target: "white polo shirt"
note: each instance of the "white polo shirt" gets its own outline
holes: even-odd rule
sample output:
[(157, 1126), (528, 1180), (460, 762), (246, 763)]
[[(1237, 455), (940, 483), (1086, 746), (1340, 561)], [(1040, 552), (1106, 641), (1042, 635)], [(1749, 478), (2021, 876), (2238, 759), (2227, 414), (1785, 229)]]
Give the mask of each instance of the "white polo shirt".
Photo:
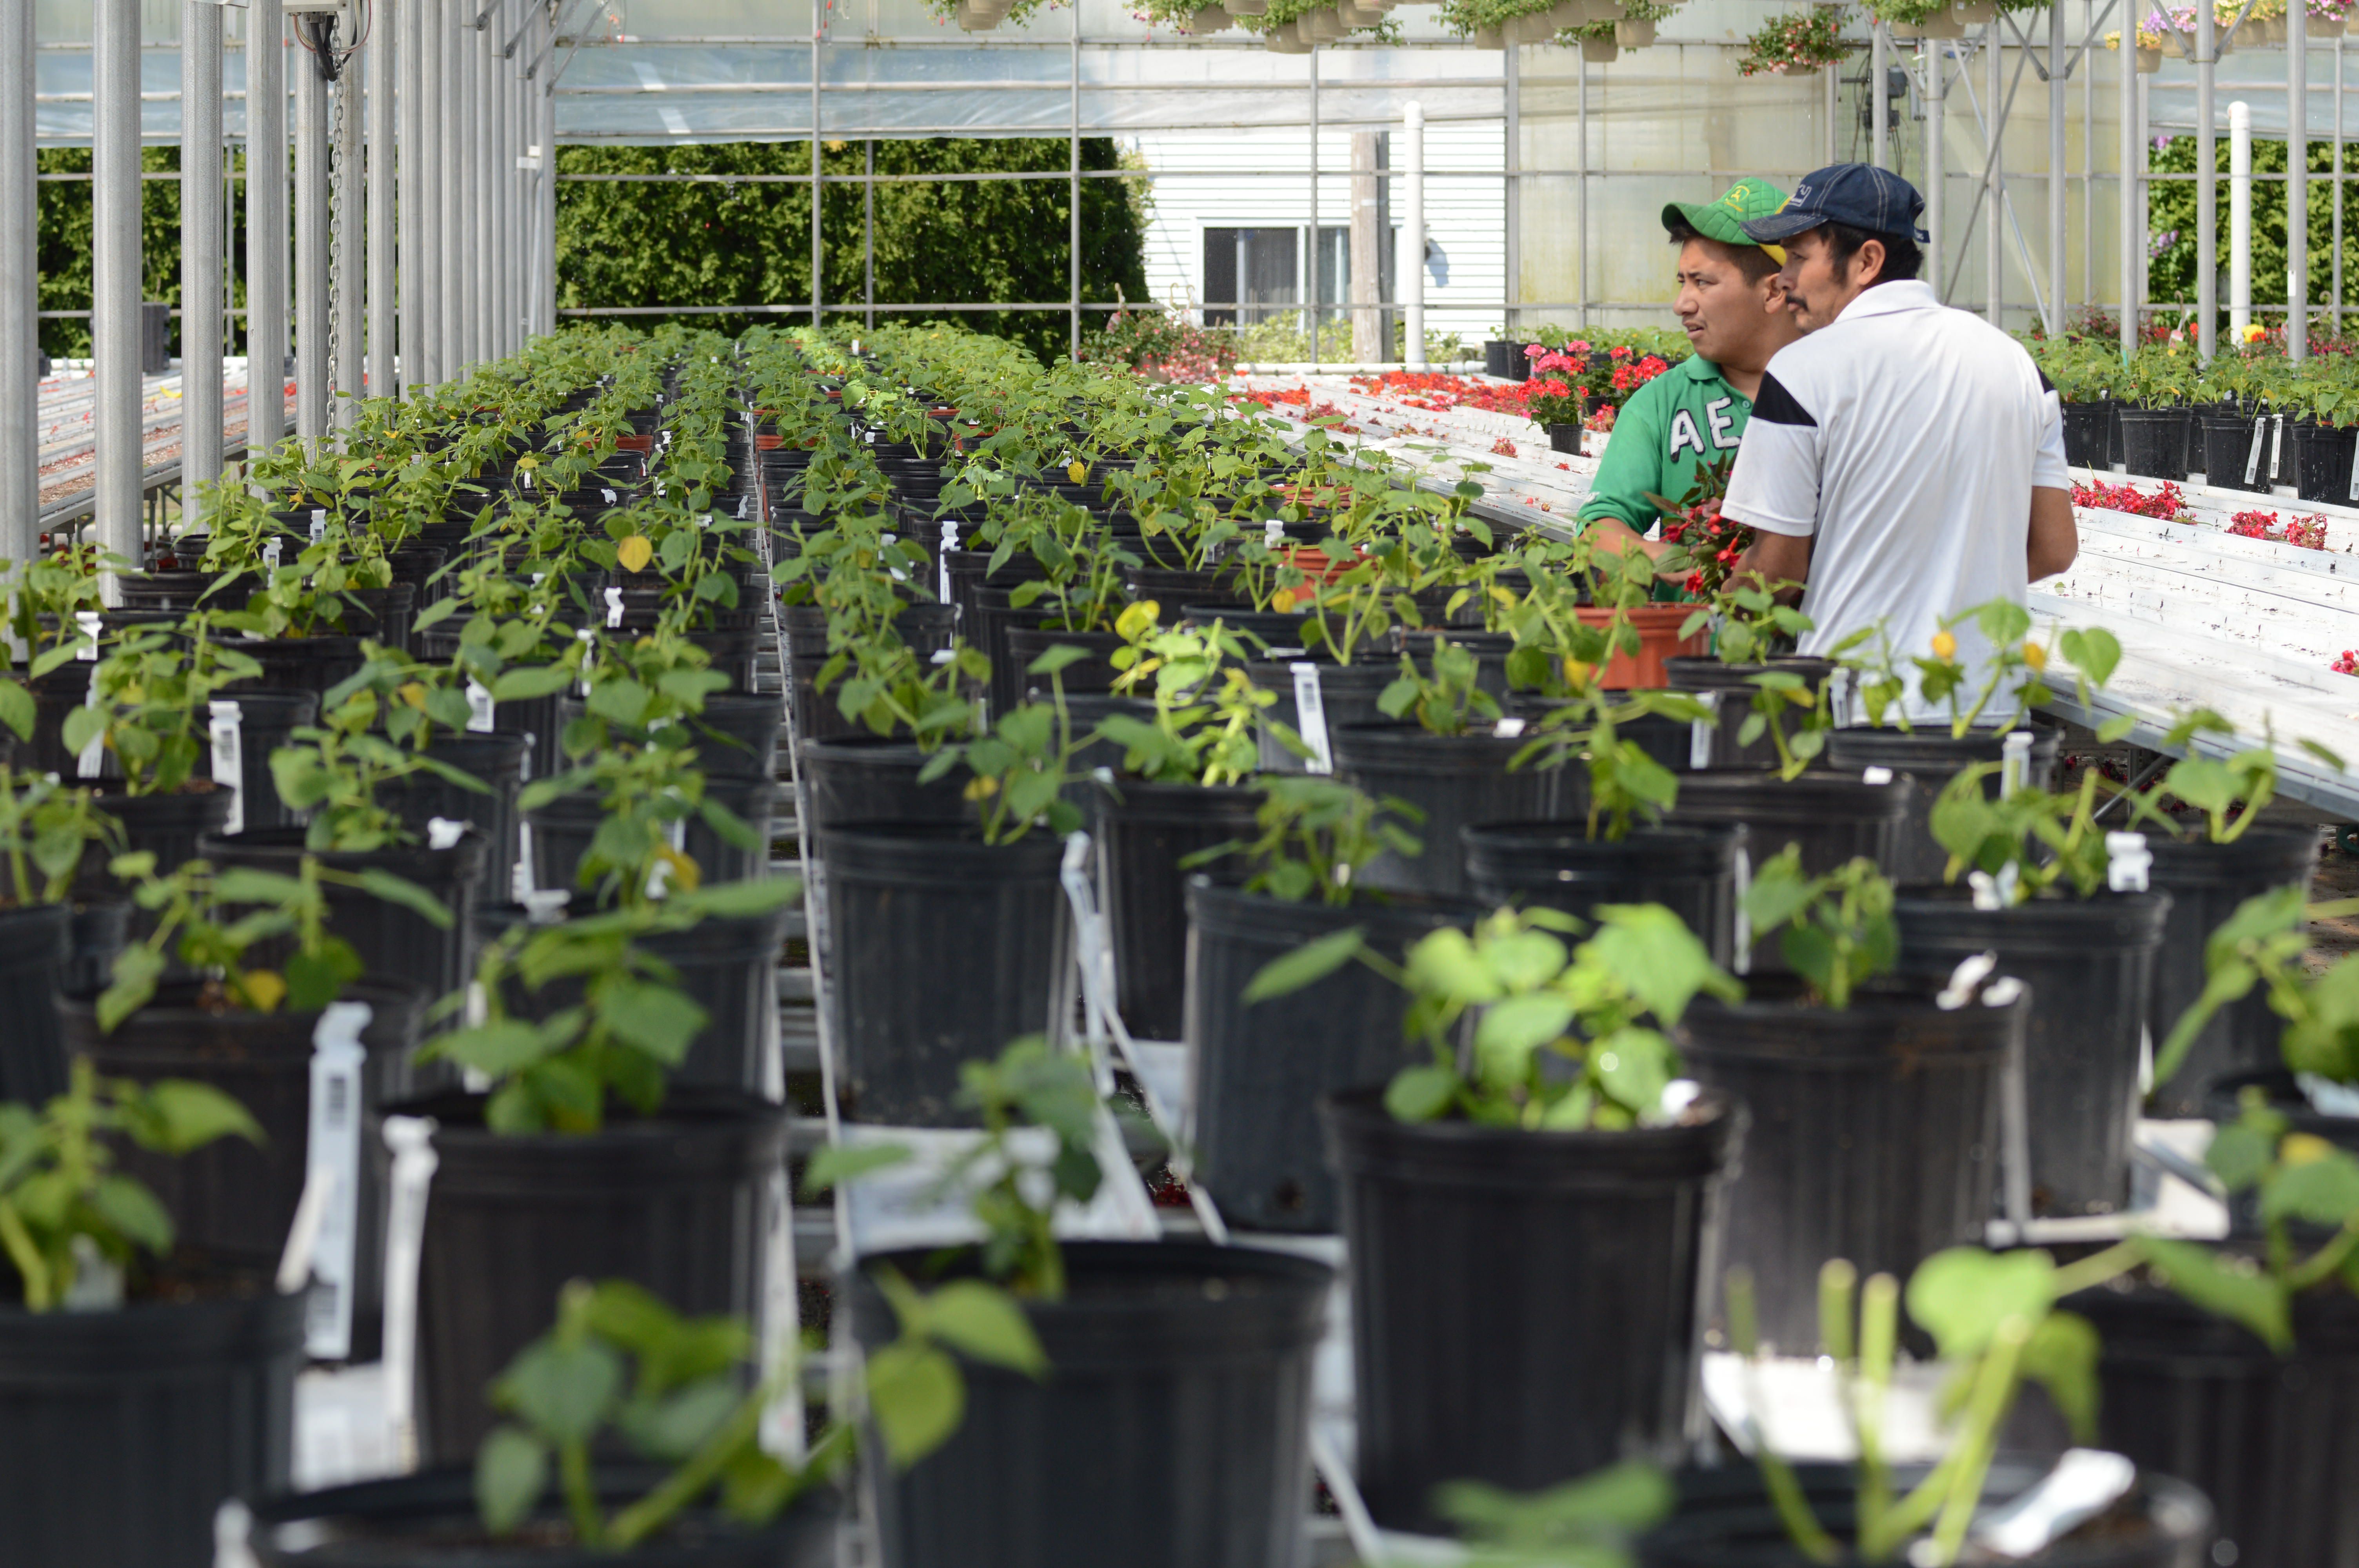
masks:
[[(1723, 513), (1762, 532), (1814, 539), (1802, 609), (1816, 623), (1799, 651), (1818, 654), (1860, 628), (1885, 622), (1897, 660), (1927, 654), (1943, 619), (1999, 598), (2025, 600), (2030, 493), (2034, 487), (2069, 488), (2058, 395), (2019, 344), (1976, 315), (1941, 306), (1929, 284), (1905, 279), (1867, 288), (1830, 324), (1779, 351), (1768, 363), (1729, 483)], [(1959, 659), (1976, 671), (1989, 652), (1971, 622), (1955, 627)]]

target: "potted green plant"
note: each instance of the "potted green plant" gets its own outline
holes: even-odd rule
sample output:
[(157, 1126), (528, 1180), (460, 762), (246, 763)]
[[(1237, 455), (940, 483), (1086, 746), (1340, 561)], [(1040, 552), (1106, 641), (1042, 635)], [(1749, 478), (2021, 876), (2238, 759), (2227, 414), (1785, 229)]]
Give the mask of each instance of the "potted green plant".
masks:
[(40, 1106), (0, 1104), (0, 1394), (9, 1405), (0, 1491), (16, 1552), (33, 1561), (117, 1568), (205, 1568), (213, 1562), (215, 1510), (223, 1498), (282, 1487), (289, 1481), (294, 1380), (303, 1355), (305, 1292), (279, 1292), (269, 1271), (221, 1267), (178, 1247), (171, 1219), (150, 1190), (117, 1166), (118, 1148), (181, 1155), (255, 1130), (245, 1110), (210, 1087), (179, 1081), (139, 1086), (104, 1078), (82, 1061), (65, 1093)]
[(1708, 761), (1696, 764), (1721, 768), (1771, 767), (1790, 780), (1821, 758), (1832, 720), (1830, 684), (1837, 666), (1832, 658), (1797, 655), (1792, 649), (1815, 623), (1780, 597), (1795, 584), (1730, 583), (1688, 619), (1688, 630), (1712, 632), (1712, 656), (1676, 656), (1665, 662), (1673, 689), (1714, 694), (1717, 721)]
[(1686, 1443), (1697, 1392), (1698, 1291), (1722, 1227), (1722, 1173), (1734, 1154), (1742, 1113), (1719, 1093), (1671, 1094), (1678, 1057), (1658, 1024), (1676, 1024), (1700, 992), (1735, 997), (1741, 990), (1669, 910), (1638, 904), (1603, 909), (1594, 933), (1575, 946), (1560, 935), (1580, 923), (1553, 911), (1498, 912), (1467, 931), (1441, 928), (1418, 940), (1402, 965), (1341, 935), (1285, 957), (1256, 979), (1256, 989), (1273, 992), (1329, 975), (1355, 957), (1408, 991), (1408, 1032), (1424, 1056), (1383, 1084), (1330, 1094), (1321, 1103), (1350, 1262), (1360, 1489), (1375, 1519), (1391, 1529), (1433, 1529), (1435, 1487), (1464, 1478), (1522, 1490), (1567, 1481), (1610, 1457), (1674, 1458)]
[(1745, 38), (1745, 51), (1736, 63), (1737, 74), (1748, 78), (1756, 76), (1801, 77), (1814, 75), (1821, 66), (1838, 65), (1847, 57), (1850, 46), (1842, 35), (1843, 11), (1839, 6), (1813, 5), (1804, 10), (1788, 12), (1772, 18)]
[(128, 906), (114, 901), (77, 902), (76, 886), (88, 858), (122, 850), (120, 829), (93, 803), (91, 790), (68, 787), (39, 775), (20, 782), (11, 768), (0, 763), (0, 857), (5, 857), (5, 880), (0, 880), (0, 1014), (14, 1022), (0, 1036), (0, 1099), (38, 1106), (66, 1090), (68, 1060), (57, 1017), (57, 1001), (103, 972), (123, 942)]

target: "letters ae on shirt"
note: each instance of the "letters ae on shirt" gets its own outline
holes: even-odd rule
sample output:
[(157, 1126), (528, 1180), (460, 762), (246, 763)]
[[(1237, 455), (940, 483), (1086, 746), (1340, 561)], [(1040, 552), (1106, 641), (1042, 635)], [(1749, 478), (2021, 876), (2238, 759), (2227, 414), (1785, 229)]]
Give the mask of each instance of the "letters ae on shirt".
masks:
[(1665, 462), (1676, 462), (1685, 454), (1702, 459), (1737, 449), (1743, 423), (1738, 396), (1733, 393), (1707, 401), (1700, 410), (1683, 406), (1676, 410), (1669, 427)]

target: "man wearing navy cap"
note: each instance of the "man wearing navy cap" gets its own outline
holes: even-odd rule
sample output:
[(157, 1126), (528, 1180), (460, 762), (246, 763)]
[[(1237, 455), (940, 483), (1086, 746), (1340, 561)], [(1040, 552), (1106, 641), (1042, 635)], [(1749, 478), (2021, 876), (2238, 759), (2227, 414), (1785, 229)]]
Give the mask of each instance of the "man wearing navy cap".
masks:
[[(1786, 298), (1805, 335), (1769, 360), (1722, 511), (1756, 531), (1737, 571), (1806, 585), (1801, 607), (1817, 624), (1799, 651), (1818, 654), (1861, 629), (1883, 622), (1897, 655), (1925, 654), (1945, 619), (1999, 597), (2023, 600), (2029, 583), (2069, 568), (2077, 549), (2057, 395), (2017, 342), (1979, 317), (1944, 307), (1919, 275), (1922, 198), (1905, 179), (1872, 166), (1847, 163), (1812, 172), (1778, 212), (1742, 225), (1756, 243), (1783, 244)], [(1974, 668), (1988, 654), (1970, 623), (1955, 627), (1958, 660)]]

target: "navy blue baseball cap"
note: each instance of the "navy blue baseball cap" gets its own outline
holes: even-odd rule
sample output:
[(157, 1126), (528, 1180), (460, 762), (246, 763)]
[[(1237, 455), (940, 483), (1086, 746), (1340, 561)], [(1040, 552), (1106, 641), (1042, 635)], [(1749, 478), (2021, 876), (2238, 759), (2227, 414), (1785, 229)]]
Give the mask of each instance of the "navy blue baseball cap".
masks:
[(1868, 164), (1848, 163), (1821, 168), (1804, 178), (1777, 213), (1743, 222), (1744, 232), (1758, 244), (1780, 243), (1810, 230), (1832, 222), (1881, 235), (1909, 236), (1923, 243), (1929, 236), (1916, 225), (1924, 205), (1922, 197), (1911, 184), (1896, 174)]

